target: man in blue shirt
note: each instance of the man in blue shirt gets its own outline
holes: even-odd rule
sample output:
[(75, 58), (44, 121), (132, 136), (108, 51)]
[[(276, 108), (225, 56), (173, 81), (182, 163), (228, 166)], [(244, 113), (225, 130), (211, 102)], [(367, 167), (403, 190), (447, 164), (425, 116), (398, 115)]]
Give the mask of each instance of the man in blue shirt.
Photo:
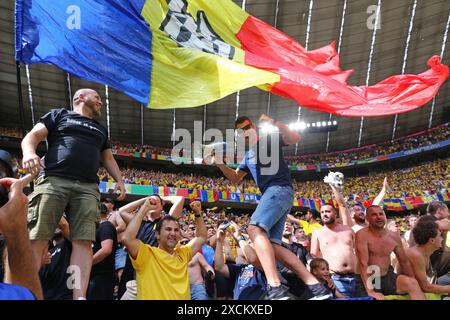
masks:
[(280, 260), (283, 264), (291, 269), (299, 278), (303, 280), (310, 292), (310, 297), (325, 298), (327, 294), (325, 289), (312, 274), (307, 271), (305, 267), (291, 251), (281, 246), (281, 241), (285, 220), (293, 205), (294, 195), (289, 169), (283, 157), (282, 146), (297, 144), (300, 140), (300, 136), (286, 125), (263, 114), (259, 120), (266, 122), (279, 129), (273, 133), (262, 136), (258, 134), (257, 128), (248, 117), (240, 117), (234, 123), (240, 139), (244, 139), (247, 151), (239, 167), (235, 171), (224, 164), (217, 163), (216, 159), (211, 159), (232, 183), (239, 184), (247, 173), (250, 173), (261, 191), (262, 195), (260, 202), (253, 214), (247, 230), (267, 279), (268, 285), (266, 299), (270, 300), (277, 299), (285, 299), (289, 297), (287, 288), (282, 286), (276, 265), (276, 259)]
[[(246, 260), (249, 262), (245, 264), (224, 263), (223, 254), (223, 247), (225, 239), (225, 231), (222, 225), (217, 232), (215, 255), (215, 261), (214, 266), (215, 270), (226, 278), (230, 279), (234, 288), (233, 293), (233, 300), (259, 300), (266, 294), (267, 282), (266, 278), (258, 261), (253, 250), (244, 237), (240, 235), (236, 241), (243, 252)], [(240, 231), (234, 230), (238, 233)]]

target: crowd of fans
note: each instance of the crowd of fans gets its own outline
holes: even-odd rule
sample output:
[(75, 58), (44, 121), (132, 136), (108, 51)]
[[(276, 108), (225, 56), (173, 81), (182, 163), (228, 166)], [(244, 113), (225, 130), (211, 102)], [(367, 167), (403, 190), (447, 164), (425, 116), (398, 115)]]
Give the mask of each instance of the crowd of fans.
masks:
[[(281, 244), (275, 244), (293, 252), (306, 271), (298, 275), (291, 265), (283, 265), (280, 259), (276, 262), (282, 285), (289, 289), (289, 299), (383, 299), (391, 297), (416, 299), (441, 298), (450, 292), (448, 253), (449, 210), (446, 203), (435, 201), (427, 207), (427, 215), (419, 218), (416, 214), (387, 220), (381, 205), (383, 197), (402, 197), (424, 195), (447, 191), (450, 186), (450, 157), (399, 170), (377, 172), (367, 176), (346, 178), (344, 192), (350, 197), (364, 199), (378, 199), (367, 210), (346, 204), (343, 192), (333, 184), (327, 184), (322, 181), (293, 181), (295, 194), (300, 197), (334, 199), (338, 205), (323, 204), (319, 211), (289, 214), (284, 225)], [(249, 214), (236, 214), (229, 210), (202, 209), (200, 201), (194, 201), (185, 207), (185, 198), (181, 196), (161, 196), (153, 194), (116, 209), (113, 199), (103, 199), (101, 206), (100, 218), (96, 226), (95, 242), (87, 239), (89, 255), (92, 247), (93, 262), (88, 266), (89, 274), (86, 295), (87, 300), (183, 299), (202, 300), (259, 300), (268, 298), (270, 288), (260, 260), (252, 240)], [(8, 254), (3, 255), (2, 263), (9, 263), (9, 269), (5, 269), (5, 282), (14, 282), (29, 291), (21, 291), (22, 298), (75, 299), (76, 288), (71, 282), (73, 277), (71, 256), (78, 240), (72, 238), (77, 226), (66, 214), (69, 208), (65, 206), (63, 215), (51, 239), (44, 248), (42, 258), (20, 263), (32, 250), (29, 241), (7, 242)], [(245, 179), (238, 187), (221, 178), (127, 168), (120, 171), (124, 183), (260, 194), (255, 182)], [(28, 200), (22, 192), (24, 186), (20, 180), (3, 180), (2, 184), (10, 188), (9, 202), (0, 208), (0, 228), (6, 239), (26, 239)], [(381, 285), (368, 283), (369, 267), (374, 264), (383, 269)], [(438, 141), (425, 137), (402, 140), (410, 148)], [(10, 279), (26, 279), (26, 273), (38, 266), (40, 278), (19, 282)], [(97, 173), (101, 181), (114, 181), (102, 167)], [(448, 132), (437, 128), (438, 139), (447, 139)], [(325, 293), (311, 290), (314, 286), (324, 287)], [(395, 145), (390, 145), (389, 153), (399, 151)], [(353, 286), (345, 284), (347, 278), (352, 278)], [(11, 293), (16, 287), (9, 287)]]
[[(235, 214), (230, 210), (213, 208), (203, 210), (202, 220), (206, 228), (206, 243), (202, 244), (198, 253), (193, 256), (188, 268), (190, 291), (189, 299), (196, 300), (263, 300), (267, 284), (246, 230), (251, 219), (249, 214)], [(180, 229), (178, 246), (189, 245), (199, 235), (198, 227), (197, 211), (178, 205), (183, 197), (166, 197), (150, 196), (118, 208), (114, 208), (114, 200), (103, 199), (101, 223), (97, 232), (97, 238), (94, 248), (102, 246), (98, 242), (114, 239), (114, 247), (106, 258), (109, 270), (115, 272), (115, 277), (109, 277), (110, 289), (109, 299), (133, 300), (147, 297), (166, 298), (165, 294), (152, 292), (145, 296), (136, 292), (136, 279), (127, 273), (128, 264), (120, 257), (129, 254), (124, 246), (125, 240), (124, 232), (130, 221), (119, 223), (118, 216), (124, 219), (130, 214), (131, 220), (145, 208), (146, 199), (159, 199), (163, 203), (178, 207), (167, 212), (161, 211), (157, 221), (166, 216), (171, 215), (178, 218)], [(284, 227), (282, 245), (295, 251), (299, 259), (308, 266), (308, 270), (324, 285), (328, 287), (334, 298), (352, 299), (352, 297), (341, 293), (333, 282), (330, 266), (333, 262), (315, 254), (314, 235), (327, 225), (321, 220), (322, 208), (320, 213), (312, 209), (305, 213), (297, 212), (289, 215)], [(70, 291), (66, 286), (68, 275), (64, 273), (64, 268), (69, 265), (67, 251), (70, 251), (70, 241), (66, 234), (70, 233), (68, 225), (63, 220), (56, 232), (53, 240), (49, 245), (49, 259), (45, 259), (40, 273), (45, 299), (71, 299)], [(420, 218), (417, 214), (387, 220), (385, 228), (399, 235), (406, 251), (414, 246), (412, 229)], [(298, 295), (303, 289), (300, 279), (290, 280), (293, 275), (283, 265), (279, 264), (283, 284), (289, 288), (292, 299), (303, 299)], [(95, 287), (100, 284), (95, 279), (99, 272), (95, 272), (91, 277), (88, 292), (88, 300), (105, 299), (104, 295), (95, 294)], [(356, 218), (353, 209), (347, 208), (352, 215), (353, 225), (362, 228), (367, 225)], [(440, 278), (439, 286), (443, 289), (448, 287), (448, 274)], [(401, 267), (393, 253), (390, 262), (397, 268)], [(117, 234), (105, 233), (106, 226), (110, 227), (114, 226)], [(338, 225), (348, 224), (342, 216), (338, 216)], [(356, 299), (374, 299), (367, 294)], [(144, 220), (143, 225), (148, 224), (153, 227), (152, 220)], [(428, 295), (427, 298), (439, 299), (440, 295)], [(137, 268), (137, 258), (131, 266)], [(399, 299), (403, 297), (394, 295), (389, 297)], [(152, 245), (153, 240), (146, 240)], [(431, 293), (440, 292), (433, 289)]]
[(23, 138), (22, 131), (19, 129), (21, 128), (9, 127), (0, 127), (0, 136), (10, 137), (19, 138)]
[[(380, 156), (383, 156), (397, 152), (409, 150), (433, 144), (450, 138), (450, 129), (448, 123), (438, 127), (422, 132), (414, 134), (391, 141), (375, 145), (368, 146), (356, 149), (335, 152), (326, 154), (318, 154), (294, 156), (285, 156), (288, 165), (299, 166), (323, 164), (335, 164), (346, 163), (358, 160), (364, 160)], [(168, 148), (157, 147), (149, 145), (129, 144), (125, 144), (115, 141), (113, 144), (113, 153), (123, 152), (127, 154), (137, 153), (156, 154), (170, 156), (172, 149)]]
[(319, 164), (332, 164), (347, 163), (351, 161), (364, 160), (394, 153), (418, 148), (430, 145), (450, 138), (450, 129), (448, 124), (446, 124), (421, 133), (412, 135), (383, 143), (349, 151), (344, 152), (342, 151), (326, 154), (294, 156), (286, 157), (289, 164), (297, 166)]
[[(325, 154), (312, 154), (296, 156), (285, 156), (288, 165), (299, 166), (323, 164), (332, 164), (347, 163), (352, 161), (369, 159), (379, 156), (383, 156), (397, 152), (414, 149), (437, 143), (438, 142), (450, 139), (450, 128), (448, 123), (423, 132), (417, 133), (391, 141), (383, 143), (350, 150), (334, 152)], [(120, 153), (133, 154), (136, 152), (142, 154), (154, 154), (158, 155), (171, 156), (172, 149), (144, 144), (125, 144), (118, 141), (112, 141), (112, 150), (114, 154)], [(22, 138), (21, 130), (17, 128), (0, 127), (0, 136), (5, 136)]]
[[(450, 158), (440, 159), (408, 168), (391, 171), (380, 171), (367, 176), (345, 178), (345, 191), (349, 196), (363, 200), (369, 200), (375, 197), (383, 183), (383, 178), (388, 177), (389, 185), (387, 192), (387, 198), (397, 198), (429, 195), (450, 190)], [(202, 190), (210, 190), (234, 192), (239, 192), (249, 194), (260, 194), (260, 191), (253, 180), (245, 179), (239, 187), (232, 184), (222, 177), (216, 178), (192, 174), (190, 175), (128, 168), (122, 170), (125, 183), (143, 185), (164, 186), (182, 188), (190, 188)], [(300, 181), (294, 180), (293, 183), (296, 196), (305, 198), (322, 199), (330, 199), (332, 195), (329, 189), (322, 181)], [(98, 174), (101, 181), (113, 181), (103, 168)]]

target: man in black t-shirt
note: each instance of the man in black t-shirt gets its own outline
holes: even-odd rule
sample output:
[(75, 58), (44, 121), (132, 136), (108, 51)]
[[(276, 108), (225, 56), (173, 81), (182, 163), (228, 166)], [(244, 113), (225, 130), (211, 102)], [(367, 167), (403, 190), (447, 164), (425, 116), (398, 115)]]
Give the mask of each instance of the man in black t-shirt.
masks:
[(68, 282), (69, 274), (68, 272), (70, 264), (70, 258), (72, 251), (72, 246), (70, 242), (63, 234), (62, 230), (57, 230), (52, 238), (53, 246), (49, 251), (51, 256), (51, 260), (49, 264), (43, 266), (40, 271), (39, 274), (42, 286), (44, 296), (44, 300), (72, 300), (72, 290), (69, 289)]
[[(91, 244), (95, 239), (95, 224), (98, 219), (100, 197), (97, 172), (101, 163), (116, 181), (116, 190), (120, 191), (119, 201), (125, 199), (125, 187), (117, 164), (113, 156), (107, 130), (93, 118), (99, 117), (101, 113), (102, 102), (98, 93), (91, 89), (80, 89), (74, 95), (73, 99), (74, 111), (69, 111), (65, 109), (53, 109), (42, 117), (39, 122), (24, 138), (22, 142), (23, 162), (24, 171), (36, 174), (41, 171), (40, 175), (35, 184), (35, 190), (30, 196), (28, 219), (29, 234), (36, 261), (36, 271), (40, 266), (44, 251), (64, 211), (67, 215), (71, 230), (72, 252), (70, 264), (79, 268), (80, 286), (73, 288), (73, 299), (85, 299), (92, 262), (92, 251)], [(37, 145), (45, 139), (48, 143), (48, 149), (44, 161), (36, 153)]]
[[(282, 242), (282, 246), (290, 251), (295, 254), (298, 259), (306, 266), (310, 260), (314, 259), (309, 253), (306, 248), (302, 245), (293, 241), (293, 227), (291, 221), (286, 221), (283, 232)], [(285, 280), (285, 283), (291, 293), (298, 297), (304, 297), (306, 286), (304, 282), (293, 272), (288, 268), (281, 263), (282, 262), (277, 261), (277, 266), (283, 279)]]
[(216, 271), (216, 274), (220, 274), (228, 280), (233, 288), (233, 300), (260, 300), (267, 294), (267, 281), (261, 266), (254, 250), (249, 244), (245, 237), (241, 235), (239, 229), (235, 228), (232, 235), (236, 240), (244, 255), (243, 260), (247, 262), (243, 264), (225, 263), (223, 257), (223, 247), (225, 239), (225, 231), (222, 224), (217, 230), (215, 254), (214, 259), (214, 267)]
[(93, 245), (93, 265), (91, 273), (87, 296), (88, 300), (112, 300), (113, 298), (115, 282), (115, 252), (117, 245), (117, 233), (115, 228), (112, 223), (108, 221), (106, 205), (102, 204), (101, 215), (101, 220), (96, 232), (96, 240)]

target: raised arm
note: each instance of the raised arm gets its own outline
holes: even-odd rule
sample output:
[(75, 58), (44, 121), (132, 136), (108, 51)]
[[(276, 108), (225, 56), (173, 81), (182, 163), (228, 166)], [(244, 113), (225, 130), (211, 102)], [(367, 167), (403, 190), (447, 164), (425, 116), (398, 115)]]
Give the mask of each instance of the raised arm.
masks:
[(317, 234), (321, 231), (317, 231), (312, 233), (311, 242), (311, 247), (310, 254), (314, 257), (321, 257), (320, 244)]
[[(110, 221), (115, 227), (117, 232), (120, 233), (124, 231), (125, 231), (127, 225), (121, 216), (120, 212), (118, 211), (113, 211), (110, 218), (107, 220)], [(129, 220), (130, 222), (132, 217), (130, 214), (131, 218)]]
[(136, 214), (128, 225), (126, 229), (123, 233), (122, 242), (127, 248), (128, 252), (133, 259), (136, 259), (139, 249), (139, 240), (137, 239), (137, 235), (143, 219), (146, 213), (150, 206), (149, 199), (146, 199), (143, 206), (139, 210), (137, 214)]
[(44, 163), (36, 153), (36, 149), (40, 142), (47, 138), (49, 132), (46, 127), (42, 122), (38, 122), (33, 128), (22, 140), (21, 145), (23, 156), (23, 168), (27, 173), (38, 174), (41, 169), (45, 167)]
[(344, 225), (351, 227), (353, 226), (353, 220), (352, 222), (350, 211), (346, 204), (343, 196), (341, 190), (338, 189), (332, 185), (330, 185), (331, 188), (335, 199), (338, 204), (339, 210), (339, 214), (341, 218)]
[(372, 205), (382, 206), (381, 205), (382, 203), (386, 194), (388, 188), (387, 177), (384, 178), (384, 179), (382, 188), (380, 192), (373, 201)]
[[(233, 227), (234, 231), (233, 233), (230, 233), (238, 244), (248, 262), (260, 270), (263, 270), (261, 264), (253, 247), (249, 245), (248, 240), (241, 234), (239, 226), (234, 222), (232, 222)], [(229, 229), (227, 229), (227, 232), (229, 232)]]
[(192, 210), (194, 211), (196, 227), (195, 230), (195, 236), (187, 245), (191, 248), (193, 256), (194, 255), (195, 255), (201, 247), (202, 245), (206, 243), (207, 237), (207, 231), (203, 216), (201, 210), (201, 205), (200, 201), (194, 201), (191, 205)]
[(228, 278), (230, 277), (229, 270), (228, 266), (224, 263), (223, 250), (223, 246), (225, 238), (225, 233), (223, 229), (219, 227), (217, 231), (216, 238), (216, 245), (214, 257), (214, 269), (225, 277)]
[(131, 202), (126, 205), (119, 208), (119, 211), (122, 212), (124, 211), (129, 213), (133, 212), (144, 204), (147, 199), (149, 199), (149, 197), (145, 197), (132, 202)]
[(291, 129), (285, 124), (275, 120), (269, 117), (265, 114), (262, 114), (259, 120), (268, 122), (277, 127), (281, 133), (283, 141), (286, 145), (292, 145), (298, 143), (301, 139), (300, 135)]
[(180, 218), (183, 209), (184, 201), (184, 197), (182, 196), (167, 196), (161, 198), (167, 203), (171, 203), (172, 205), (170, 209), (168, 214), (176, 218)]

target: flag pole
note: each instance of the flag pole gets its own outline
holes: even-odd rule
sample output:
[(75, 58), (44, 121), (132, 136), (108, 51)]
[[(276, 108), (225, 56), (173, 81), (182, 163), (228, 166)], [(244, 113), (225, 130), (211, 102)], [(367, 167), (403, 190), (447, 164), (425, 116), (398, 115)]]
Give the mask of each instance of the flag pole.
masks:
[(22, 91), (21, 74), (21, 70), (20, 61), (16, 61), (16, 66), (17, 86), (18, 94), (19, 110), (19, 114), (21, 127), (22, 133), (22, 137), (25, 137), (26, 131), (25, 132), (24, 112), (23, 98)]

